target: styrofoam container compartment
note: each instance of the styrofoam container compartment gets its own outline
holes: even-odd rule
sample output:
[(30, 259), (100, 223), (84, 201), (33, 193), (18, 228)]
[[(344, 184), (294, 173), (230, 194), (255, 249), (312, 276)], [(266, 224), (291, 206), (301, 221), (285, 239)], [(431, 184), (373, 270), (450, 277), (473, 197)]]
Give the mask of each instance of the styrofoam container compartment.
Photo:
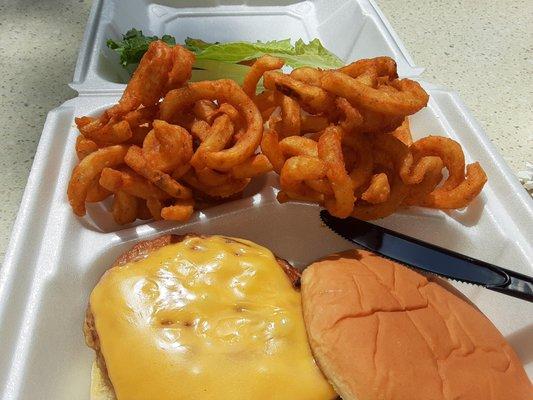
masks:
[[(100, 55), (104, 39), (111, 34), (115, 36), (133, 26), (154, 34), (171, 33), (179, 40), (188, 35), (213, 40), (304, 38), (318, 37), (329, 47), (347, 60), (385, 53), (395, 57), (404, 73), (413, 76), (419, 72), (373, 4), (366, 1), (327, 1), (282, 2), (278, 8), (265, 1), (236, 4), (232, 2), (159, 2), (155, 4), (135, 0), (128, 2), (96, 1), (81, 51), (74, 86), (81, 94), (52, 111), (48, 115), (0, 277), (0, 399), (89, 399), (90, 369), (94, 354), (84, 343), (82, 326), (89, 295), (102, 274), (117, 256), (135, 243), (165, 233), (193, 232), (230, 235), (249, 239), (263, 245), (300, 268), (329, 253), (350, 248), (351, 244), (332, 233), (319, 219), (319, 207), (302, 203), (276, 203), (277, 179), (274, 173), (258, 180), (248, 188), (242, 199), (216, 206), (198, 213), (187, 223), (181, 225), (166, 221), (133, 224), (125, 227), (116, 226), (106, 212), (106, 205), (91, 205), (85, 218), (74, 217), (66, 198), (66, 187), (76, 160), (74, 145), (77, 132), (72, 119), (80, 115), (96, 115), (117, 101), (123, 86), (112, 82), (111, 74), (104, 72)], [(468, 161), (479, 160), (490, 178), (481, 195), (465, 210), (447, 212), (410, 208), (376, 223), (438, 245), (533, 276), (533, 203), (454, 92), (435, 85), (422, 83), (430, 95), (430, 105), (411, 118), (414, 137), (434, 134), (452, 137), (462, 144)], [(520, 356), (529, 374), (533, 376), (533, 304), (466, 284), (456, 285), (495, 323)], [(169, 4), (184, 4), (182, 9)]]

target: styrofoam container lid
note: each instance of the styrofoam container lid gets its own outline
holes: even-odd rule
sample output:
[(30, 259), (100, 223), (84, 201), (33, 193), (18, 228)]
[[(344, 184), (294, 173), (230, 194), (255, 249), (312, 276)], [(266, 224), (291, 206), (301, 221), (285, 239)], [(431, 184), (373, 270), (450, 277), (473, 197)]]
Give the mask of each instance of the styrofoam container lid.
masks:
[(107, 39), (120, 39), (122, 34), (132, 28), (141, 29), (144, 34), (161, 36), (165, 34), (173, 35), (180, 44), (188, 37), (200, 38), (207, 41), (263, 41), (289, 38), (295, 41), (301, 38), (307, 42), (318, 37), (326, 47), (345, 61), (384, 55), (393, 57), (397, 63), (400, 76), (416, 77), (424, 70), (414, 65), (413, 61), (383, 15), (371, 1), (363, 0), (268, 1), (264, 0), (250, 1), (229, 0), (225, 1), (193, 0), (160, 1), (154, 2), (139, 0), (122, 1), (96, 0), (93, 5), (88, 25), (80, 50), (73, 81), (70, 86), (80, 93), (105, 92), (123, 90), (127, 74), (118, 63), (118, 56), (105, 45)]

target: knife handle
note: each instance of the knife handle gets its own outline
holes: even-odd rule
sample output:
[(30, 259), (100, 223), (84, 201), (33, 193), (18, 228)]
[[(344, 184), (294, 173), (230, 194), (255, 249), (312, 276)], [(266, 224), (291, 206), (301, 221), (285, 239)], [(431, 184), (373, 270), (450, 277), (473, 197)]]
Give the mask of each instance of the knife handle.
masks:
[(495, 267), (500, 271), (507, 276), (507, 281), (501, 285), (497, 285), (487, 286), (488, 289), (506, 294), (515, 297), (531, 302), (533, 302), (533, 278), (516, 272), (501, 268)]

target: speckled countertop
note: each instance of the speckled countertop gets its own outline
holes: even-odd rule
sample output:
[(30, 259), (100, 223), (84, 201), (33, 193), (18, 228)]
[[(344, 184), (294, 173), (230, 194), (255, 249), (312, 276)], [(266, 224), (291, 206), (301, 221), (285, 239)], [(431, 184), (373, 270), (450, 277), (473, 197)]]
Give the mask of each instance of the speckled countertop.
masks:
[[(377, 2), (418, 65), (426, 67), (423, 79), (440, 83), (457, 90), (513, 169), (517, 171), (524, 168), (526, 160), (533, 160), (532, 125), (533, 86), (530, 81), (533, 74), (532, 44), (533, 34), (533, 1), (466, 0), (451, 2), (432, 0), (378, 0)], [(76, 94), (67, 85), (72, 79), (79, 44), (82, 38), (91, 5), (91, 0), (68, 1), (64, 0), (50, 0), (39, 2), (31, 0), (0, 1), (0, 188), (0, 260), (3, 258), (47, 112)]]

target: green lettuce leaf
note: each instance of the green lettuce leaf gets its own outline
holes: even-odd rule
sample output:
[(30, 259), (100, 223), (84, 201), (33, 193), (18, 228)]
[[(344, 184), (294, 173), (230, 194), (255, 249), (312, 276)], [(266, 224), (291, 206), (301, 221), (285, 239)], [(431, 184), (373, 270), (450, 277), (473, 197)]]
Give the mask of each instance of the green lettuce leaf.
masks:
[[(148, 49), (149, 45), (152, 41), (159, 40), (158, 36), (147, 36), (143, 35), (142, 31), (134, 28), (129, 30), (126, 34), (122, 35), (122, 40), (116, 41), (108, 39), (106, 43), (107, 47), (117, 52), (120, 57), (120, 64), (125, 68), (131, 64), (138, 64), (144, 54)], [(163, 35), (160, 40), (172, 46), (176, 44), (175, 38), (169, 35)]]
[(214, 60), (196, 60), (193, 68), (191, 80), (193, 82), (205, 80), (231, 79), (242, 85), (244, 78), (250, 69), (250, 66)]
[(234, 63), (255, 59), (263, 55), (267, 54), (284, 59), (287, 65), (293, 68), (305, 66), (324, 68), (337, 68), (343, 65), (343, 61), (325, 48), (317, 38), (306, 44), (300, 38), (293, 46), (289, 39), (277, 41), (261, 42), (250, 43), (244, 42), (215, 43), (211, 44), (201, 41), (201, 47), (194, 44), (200, 40), (188, 38), (187, 47), (196, 53), (197, 60), (215, 60)]
[[(264, 42), (258, 41), (254, 43), (244, 41), (223, 43), (210, 43), (200, 39), (187, 38), (184, 45), (196, 55), (192, 80), (211, 80), (224, 78), (233, 79), (241, 84), (250, 67), (238, 63), (258, 58), (266, 54), (281, 58), (292, 68), (307, 66), (326, 69), (331, 68), (337, 68), (343, 65), (343, 61), (325, 48), (317, 38), (306, 44), (301, 38), (292, 45), (290, 39), (268, 41)], [(108, 40), (106, 45), (120, 55), (120, 63), (131, 75), (152, 41), (159, 40), (158, 36), (144, 36), (141, 30), (131, 29), (123, 35), (121, 41)], [(176, 45), (175, 38), (169, 35), (163, 35), (160, 40), (170, 45)]]

